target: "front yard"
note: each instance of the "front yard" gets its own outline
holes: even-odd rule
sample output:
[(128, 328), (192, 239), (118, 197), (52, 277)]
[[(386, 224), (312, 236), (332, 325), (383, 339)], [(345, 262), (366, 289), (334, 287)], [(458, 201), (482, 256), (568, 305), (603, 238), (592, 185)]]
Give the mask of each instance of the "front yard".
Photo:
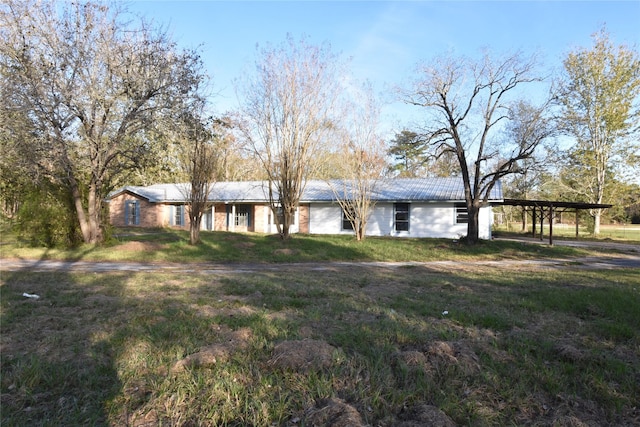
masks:
[[(568, 263), (564, 271), (551, 271), (534, 267), (439, 267), (364, 268), (355, 266), (306, 271), (295, 270), (215, 274), (26, 272), (1, 272), (1, 401), (3, 426), (44, 425), (219, 425), (252, 426), (369, 425), (373, 426), (464, 425), (639, 425), (640, 413), (640, 271), (628, 269), (602, 271), (578, 269)], [(159, 248), (142, 257), (164, 258)], [(24, 297), (24, 293), (39, 295), (39, 299)]]

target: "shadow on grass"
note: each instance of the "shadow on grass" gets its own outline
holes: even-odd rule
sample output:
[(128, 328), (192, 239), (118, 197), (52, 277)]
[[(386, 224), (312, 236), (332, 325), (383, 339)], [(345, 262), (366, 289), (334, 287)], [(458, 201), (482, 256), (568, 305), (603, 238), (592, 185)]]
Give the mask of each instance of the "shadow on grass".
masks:
[[(610, 272), (575, 271), (545, 272), (439, 270), (420, 266), (400, 268), (368, 268), (353, 266), (318, 271), (270, 271), (230, 275), (140, 273), (2, 273), (2, 425), (134, 425), (143, 421), (150, 425), (245, 425), (260, 426), (300, 424), (320, 400), (337, 396), (354, 407), (368, 425), (398, 425), (406, 408), (421, 403), (437, 406), (461, 425), (511, 425), (560, 423), (572, 416), (581, 422), (602, 425), (623, 423), (640, 391), (637, 385), (640, 295), (633, 287), (639, 273), (629, 270)], [(340, 350), (332, 367), (308, 372), (273, 368), (270, 360), (275, 344), (285, 340), (323, 340)], [(244, 328), (251, 330), (249, 346), (209, 365), (174, 373), (171, 369), (178, 361), (212, 344), (226, 342), (229, 332)], [(41, 295), (37, 301), (22, 296), (23, 292)]]
[[(44, 425), (108, 425), (105, 404), (120, 392), (121, 387), (113, 357), (114, 349), (105, 332), (108, 328), (102, 313), (106, 310), (116, 310), (122, 307), (119, 300), (112, 301), (104, 307), (94, 293), (96, 286), (105, 286), (102, 279), (96, 276), (79, 283), (76, 275), (64, 271), (44, 274), (21, 271), (10, 272), (3, 271), (0, 278), (1, 322), (2, 350), (0, 354), (2, 375), (1, 386), (2, 426)], [(109, 285), (117, 288), (122, 285), (116, 281)], [(88, 310), (96, 313), (87, 317)], [(96, 323), (87, 321), (96, 318)]]
[(121, 237), (116, 245), (111, 245), (109, 249), (117, 252), (117, 258), (123, 260), (162, 261), (187, 262), (209, 262), (238, 263), (242, 262), (271, 263), (322, 261), (367, 259), (367, 254), (363, 247), (347, 236), (330, 237), (326, 236), (316, 237), (305, 235), (296, 235), (287, 240), (282, 240), (279, 236), (254, 233), (208, 232), (201, 232), (201, 243), (190, 246), (188, 232), (180, 230), (163, 229), (145, 233), (134, 233)]

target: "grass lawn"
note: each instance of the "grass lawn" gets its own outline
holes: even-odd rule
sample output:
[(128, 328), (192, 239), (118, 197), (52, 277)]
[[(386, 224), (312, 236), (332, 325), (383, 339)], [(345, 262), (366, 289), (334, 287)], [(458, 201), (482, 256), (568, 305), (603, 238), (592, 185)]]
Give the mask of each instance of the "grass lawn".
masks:
[[(67, 259), (162, 262), (242, 262), (271, 263), (301, 261), (413, 261), (568, 257), (562, 271), (531, 267), (504, 267), (458, 265), (385, 267), (331, 265), (321, 269), (288, 268), (248, 273), (193, 274), (157, 273), (0, 272), (1, 426), (46, 425), (304, 426), (541, 425), (639, 425), (640, 413), (640, 271), (629, 269), (598, 271), (570, 263), (571, 256), (594, 255), (590, 250), (490, 241), (473, 248), (444, 240), (416, 239), (369, 239), (360, 245), (347, 236), (297, 236), (287, 243), (265, 235), (206, 233), (200, 248), (186, 245), (186, 233), (162, 230), (151, 234), (138, 230), (101, 247), (83, 247), (72, 251), (32, 249), (3, 237), (2, 256)], [(24, 293), (40, 295), (40, 299), (25, 298)]]
[(350, 235), (296, 235), (287, 241), (280, 240), (277, 236), (253, 233), (202, 232), (202, 244), (195, 246), (188, 245), (188, 232), (176, 230), (118, 229), (114, 238), (103, 246), (84, 246), (71, 250), (40, 248), (29, 247), (16, 239), (9, 233), (3, 233), (3, 244), (0, 248), (2, 257), (50, 259), (114, 261), (173, 262), (181, 263), (218, 262), (232, 263), (249, 262), (265, 263), (343, 261), (415, 261), (520, 259), (583, 256), (597, 254), (595, 250), (522, 244), (518, 242), (494, 241), (490, 242), (482, 241), (473, 248), (449, 239), (406, 239), (370, 237), (359, 243)]
[[(578, 235), (580, 240), (589, 240), (598, 241), (615, 240), (620, 243), (640, 244), (640, 225), (636, 224), (620, 224), (616, 225), (601, 225), (600, 235), (596, 236), (592, 235), (585, 226), (580, 226)], [(576, 239), (575, 224), (554, 224), (553, 229), (554, 238), (561, 238)], [(521, 234), (521, 223), (511, 223), (496, 227), (496, 231), (501, 234), (510, 233), (516, 233)], [(548, 238), (549, 226), (545, 221), (543, 235)], [(526, 235), (531, 236), (531, 224), (528, 224), (528, 232)], [(539, 234), (539, 223), (537, 229)]]

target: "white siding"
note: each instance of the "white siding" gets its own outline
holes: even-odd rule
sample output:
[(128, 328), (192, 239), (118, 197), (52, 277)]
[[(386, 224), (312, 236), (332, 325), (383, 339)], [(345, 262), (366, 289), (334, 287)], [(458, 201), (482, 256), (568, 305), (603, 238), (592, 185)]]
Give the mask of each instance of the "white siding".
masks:
[(491, 230), (493, 223), (493, 216), (491, 207), (484, 207), (480, 209), (479, 216), (479, 238), (481, 239), (490, 240), (492, 237)]
[(458, 238), (466, 234), (466, 224), (455, 224), (455, 210), (452, 204), (423, 204), (413, 203), (410, 207), (410, 237), (417, 237), (454, 238)]
[(393, 204), (384, 203), (379, 203), (374, 206), (374, 209), (369, 218), (366, 230), (366, 234), (369, 235), (380, 236), (391, 235), (394, 226), (393, 222), (394, 212)]
[[(269, 234), (273, 234), (277, 233), (277, 225), (275, 222), (275, 218), (270, 208), (266, 208), (268, 209), (264, 209), (264, 231), (255, 229), (258, 231), (262, 231)], [(294, 234), (299, 232), (299, 209), (296, 209), (295, 213), (294, 224), (289, 226), (289, 233)], [(269, 222), (269, 218), (271, 221)]]
[[(456, 224), (455, 208), (453, 203), (410, 203), (410, 215), (409, 232), (403, 231), (397, 233), (394, 229), (394, 203), (377, 203), (369, 219), (366, 235), (374, 236), (416, 237), (449, 238), (455, 239), (465, 236), (467, 231), (467, 224)], [(337, 204), (325, 203), (314, 204), (310, 205), (309, 216), (310, 220), (309, 229), (310, 234), (352, 234), (352, 231), (342, 231), (342, 222), (341, 209)], [(480, 229), (479, 238), (486, 239), (491, 239), (491, 207), (485, 207), (480, 210)]]
[(332, 234), (349, 233), (341, 231), (342, 223), (342, 212), (340, 206), (336, 204), (326, 203), (321, 203), (317, 204), (310, 204), (309, 213), (309, 234)]

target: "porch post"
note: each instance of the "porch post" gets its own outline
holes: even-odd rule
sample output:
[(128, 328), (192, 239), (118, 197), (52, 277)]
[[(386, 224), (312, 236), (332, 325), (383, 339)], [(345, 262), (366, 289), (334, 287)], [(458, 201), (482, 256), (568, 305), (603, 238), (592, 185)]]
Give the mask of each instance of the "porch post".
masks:
[(231, 216), (230, 220), (231, 224), (231, 231), (234, 232), (235, 230), (235, 226), (236, 210), (236, 206), (237, 205), (233, 204), (231, 206)]

